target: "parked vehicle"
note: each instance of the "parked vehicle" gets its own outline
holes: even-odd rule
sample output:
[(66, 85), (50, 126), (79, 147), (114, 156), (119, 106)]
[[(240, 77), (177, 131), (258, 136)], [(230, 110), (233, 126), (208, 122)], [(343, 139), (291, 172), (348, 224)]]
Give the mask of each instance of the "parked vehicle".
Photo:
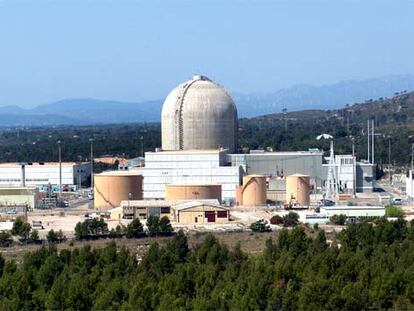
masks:
[(392, 200), (392, 204), (397, 205), (402, 205), (402, 199), (400, 198), (393, 198)]
[(323, 199), (319, 202), (320, 206), (335, 206), (335, 202), (331, 200), (325, 199)]
[(38, 230), (40, 230), (44, 229), (44, 226), (42, 225), (42, 221), (32, 221), (32, 228)]

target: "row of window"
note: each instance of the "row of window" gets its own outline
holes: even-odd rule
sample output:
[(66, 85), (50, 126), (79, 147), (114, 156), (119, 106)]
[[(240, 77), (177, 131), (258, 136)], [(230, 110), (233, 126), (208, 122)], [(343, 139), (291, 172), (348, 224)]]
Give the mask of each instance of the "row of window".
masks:
[[(33, 179), (26, 179), (26, 182), (47, 182), (50, 180), (46, 179), (35, 178)], [(0, 177), (0, 182), (21, 182), (21, 179), (17, 179), (7, 178), (1, 179)]]

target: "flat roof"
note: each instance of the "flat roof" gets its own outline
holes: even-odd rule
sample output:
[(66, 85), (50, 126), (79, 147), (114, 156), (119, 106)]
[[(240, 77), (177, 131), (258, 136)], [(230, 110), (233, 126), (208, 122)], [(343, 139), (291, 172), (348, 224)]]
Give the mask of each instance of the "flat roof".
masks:
[[(26, 162), (25, 166), (59, 166), (59, 162)], [(91, 162), (62, 162), (61, 165), (64, 166), (72, 166), (82, 164), (86, 164)], [(2, 162), (4, 163), (0, 163), (0, 166), (16, 166), (20, 167), (21, 166), (20, 162)]]
[(212, 183), (214, 182), (209, 183), (209, 182), (202, 183), (196, 182), (198, 183), (194, 183), (188, 182), (190, 183), (174, 183), (166, 184), (166, 186), (174, 186), (172, 187), (178, 186), (176, 187), (185, 186), (191, 187), (194, 186), (221, 186), (221, 184), (217, 183)]
[(153, 154), (174, 154), (193, 153), (197, 154), (198, 153), (200, 154), (217, 153), (228, 151), (228, 149), (205, 149), (199, 150), (195, 149), (191, 149), (189, 150), (168, 150), (152, 151), (146, 152), (144, 153)]
[(172, 208), (177, 211), (181, 211), (187, 209), (200, 206), (209, 206), (220, 209), (225, 210), (229, 210), (224, 207), (214, 202), (207, 200), (194, 200), (192, 201), (188, 201), (173, 205)]
[(310, 175), (300, 174), (301, 173), (296, 173), (291, 175), (285, 176), (288, 177), (292, 177), (290, 176), (295, 177), (310, 177)]
[(304, 156), (319, 155), (323, 155), (323, 151), (276, 151), (270, 152), (264, 151), (266, 152), (256, 152), (244, 154), (229, 154), (232, 156), (243, 156), (241, 155), (248, 156), (284, 156), (284, 155), (288, 156), (299, 155)]
[(320, 209), (329, 210), (327, 211), (344, 210), (382, 210), (386, 208), (383, 206), (321, 206)]
[(170, 207), (171, 203), (165, 200), (123, 200), (120, 205), (124, 208), (129, 206), (130, 207), (139, 207), (143, 208), (152, 207)]
[(141, 176), (142, 174), (136, 171), (127, 171), (121, 170), (117, 171), (113, 170), (115, 171), (106, 171), (98, 174), (94, 174), (94, 177), (105, 176)]

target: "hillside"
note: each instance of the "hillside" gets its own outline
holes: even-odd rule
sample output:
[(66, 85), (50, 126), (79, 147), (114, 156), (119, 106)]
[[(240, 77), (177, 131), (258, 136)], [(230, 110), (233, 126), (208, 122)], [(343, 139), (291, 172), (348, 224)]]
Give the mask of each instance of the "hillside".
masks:
[(366, 136), (367, 120), (371, 119), (375, 121), (376, 163), (388, 164), (388, 144), (391, 144), (391, 157), (397, 164), (406, 165), (410, 162), (412, 137), (414, 137), (414, 92), (410, 93), (403, 92), (389, 99), (381, 99), (350, 105), (342, 109), (330, 110), (308, 110), (266, 115), (249, 119), (241, 119), (240, 124), (240, 147), (259, 148), (271, 147), (275, 150), (305, 150), (309, 148), (319, 148), (327, 150), (328, 146), (327, 142), (316, 140), (316, 136), (327, 132), (335, 137), (335, 148), (338, 153), (352, 153), (352, 139), (354, 139), (356, 152), (359, 159), (367, 158), (367, 134)]
[[(335, 140), (335, 152), (351, 154), (352, 150), (352, 137), (354, 138), (356, 155), (359, 160), (366, 158), (367, 154), (366, 149), (367, 144), (366, 123), (369, 118), (375, 119), (376, 131), (376, 163), (388, 165), (388, 144), (391, 143), (391, 159), (398, 165), (406, 165), (410, 164), (411, 148), (411, 141), (410, 136), (414, 134), (414, 92), (396, 96), (390, 99), (357, 104), (342, 109), (332, 110), (309, 110), (289, 112), (285, 115), (279, 113), (247, 119), (240, 119), (239, 125), (239, 145), (244, 149), (253, 149), (270, 147), (280, 151), (289, 151), (306, 150), (310, 148), (319, 148), (327, 151), (329, 147), (329, 142), (316, 140), (316, 136), (325, 133), (333, 134)], [(66, 161), (72, 161), (89, 156), (89, 137), (95, 137), (95, 155), (116, 155), (130, 157), (134, 157), (141, 154), (141, 143), (140, 139), (142, 135), (144, 151), (153, 150), (161, 145), (160, 123), (153, 123), (141, 124), (130, 124), (82, 126), (77, 125), (52, 127), (6, 128), (0, 129), (0, 161), (52, 161), (57, 159), (56, 139), (65, 141), (64, 152), (63, 156)], [(8, 116), (16, 120), (20, 120), (19, 116)]]
[[(238, 117), (253, 117), (282, 111), (285, 107), (289, 112), (313, 109), (314, 113), (319, 109), (337, 109), (356, 102), (360, 102), (371, 98), (388, 97), (402, 90), (414, 90), (414, 75), (395, 75), (375, 79), (343, 81), (335, 84), (322, 86), (300, 85), (282, 89), (271, 93), (253, 93), (247, 94), (231, 93), (238, 109)], [(111, 124), (146, 122), (159, 122), (163, 99), (135, 103), (85, 98), (75, 98), (73, 99), (66, 99), (28, 109), (24, 109), (17, 106), (6, 106), (0, 107), (0, 126), (42, 126)]]

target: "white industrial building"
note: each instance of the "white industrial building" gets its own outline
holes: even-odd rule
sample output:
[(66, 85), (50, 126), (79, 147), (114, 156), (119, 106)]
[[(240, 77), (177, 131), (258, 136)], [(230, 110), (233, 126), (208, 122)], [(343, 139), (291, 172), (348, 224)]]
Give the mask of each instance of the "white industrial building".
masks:
[(334, 206), (320, 206), (320, 215), (325, 215), (329, 218), (335, 215), (341, 215), (341, 214), (345, 215), (349, 218), (358, 217), (381, 217), (385, 216), (385, 206), (346, 206), (336, 205)]
[[(25, 175), (25, 186), (36, 186), (38, 187), (46, 185), (60, 185), (59, 162), (48, 162), (46, 163), (25, 163), (24, 167)], [(90, 163), (82, 163), (64, 162), (61, 164), (62, 170), (62, 186), (66, 186), (77, 185), (81, 182), (82, 183), (89, 179), (91, 174), (91, 167)], [(5, 186), (20, 186), (23, 184), (22, 179), (23, 174), (22, 163), (0, 163), (0, 187)]]
[[(334, 165), (336, 173), (337, 181), (339, 190), (343, 193), (353, 193), (356, 186), (356, 158), (351, 155), (336, 155)], [(329, 164), (323, 164), (323, 166), (327, 172)]]
[(216, 183), (222, 185), (222, 198), (225, 200), (230, 200), (235, 198), (235, 189), (240, 183), (240, 178), (244, 172), (242, 166), (227, 166), (227, 150), (183, 150), (181, 151), (171, 151), (149, 152), (145, 152), (145, 168), (135, 168), (144, 176), (143, 194), (145, 199), (158, 199), (165, 198), (165, 185), (175, 183), (185, 184), (204, 183)]

